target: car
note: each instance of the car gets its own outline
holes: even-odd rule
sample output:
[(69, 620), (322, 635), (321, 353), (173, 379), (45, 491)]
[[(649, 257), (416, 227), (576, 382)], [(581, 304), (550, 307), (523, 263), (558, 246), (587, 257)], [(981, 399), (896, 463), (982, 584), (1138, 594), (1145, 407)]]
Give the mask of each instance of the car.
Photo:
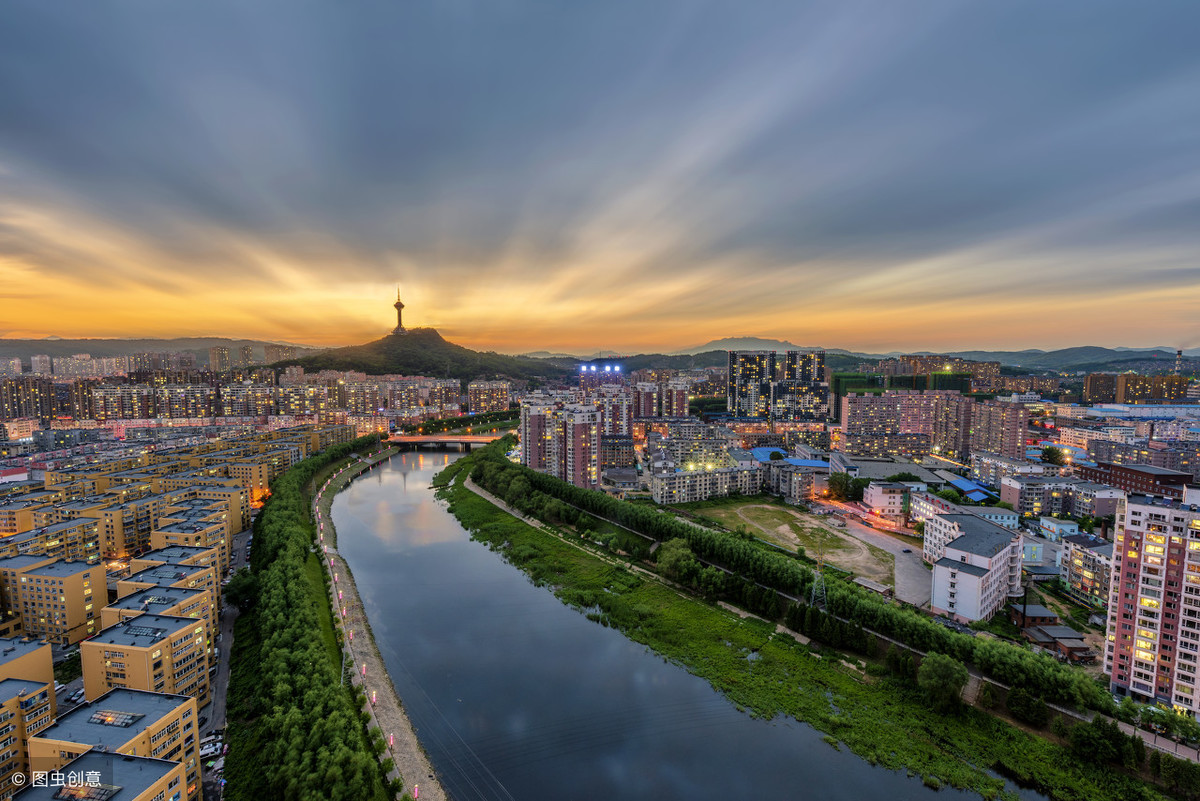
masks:
[(62, 693), (66, 690), (66, 685), (55, 683), (55, 692), (56, 696)]
[(910, 548), (905, 548), (901, 551), (904, 553), (912, 553), (912, 549)]
[(198, 719), (198, 726), (201, 727), (205, 726), (208, 721), (208, 717), (203, 716)]
[(73, 703), (79, 703), (83, 701), (85, 696), (85, 690), (81, 688), (74, 693), (69, 697), (69, 701)]
[(218, 743), (211, 743), (201, 748), (200, 753), (200, 757), (203, 759), (219, 755), (222, 750), (222, 745)]

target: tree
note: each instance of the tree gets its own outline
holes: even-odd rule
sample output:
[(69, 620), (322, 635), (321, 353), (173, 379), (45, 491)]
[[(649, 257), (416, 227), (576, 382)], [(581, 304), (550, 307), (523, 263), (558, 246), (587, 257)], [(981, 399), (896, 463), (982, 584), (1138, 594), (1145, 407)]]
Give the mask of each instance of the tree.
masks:
[(258, 593), (257, 580), (248, 568), (239, 568), (232, 576), (224, 591), (224, 597), (231, 604), (243, 612), (251, 608), (255, 603)]
[(674, 538), (663, 543), (657, 548), (656, 555), (657, 563), (664, 574), (679, 581), (688, 583), (697, 572), (699, 565), (686, 541), (681, 538)]
[(957, 490), (948, 487), (936, 493), (937, 496), (952, 503), (959, 504), (963, 503), (963, 497)]
[(786, 457), (783, 452), (776, 450), (770, 453), (769, 458), (770, 461), (777, 461), (782, 460)]
[(1041, 452), (1041, 459), (1044, 463), (1057, 466), (1061, 466), (1065, 464), (1066, 459), (1064, 453), (1061, 449), (1054, 446), (1045, 446)]
[(913, 473), (905, 471), (887, 477), (885, 480), (889, 482), (920, 482), (921, 480), (918, 476)]
[(1006, 509), (1011, 511), (1015, 511), (1015, 507), (1010, 502), (1004, 501), (1000, 501), (995, 504), (995, 508), (1001, 508)]
[(844, 472), (838, 472), (829, 474), (828, 484), (830, 497), (836, 500), (850, 500), (853, 493), (853, 480), (849, 474)]
[(930, 653), (923, 660), (918, 671), (917, 680), (927, 700), (936, 711), (948, 712), (956, 710), (960, 703), (962, 689), (966, 685), (969, 675), (965, 665), (952, 657), (937, 653)]

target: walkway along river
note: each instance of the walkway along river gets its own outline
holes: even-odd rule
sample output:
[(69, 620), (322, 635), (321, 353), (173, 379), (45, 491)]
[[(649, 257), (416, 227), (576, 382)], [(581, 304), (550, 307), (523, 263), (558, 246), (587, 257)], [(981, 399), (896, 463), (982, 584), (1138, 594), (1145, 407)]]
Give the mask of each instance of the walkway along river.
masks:
[[(432, 477), (459, 454), (409, 452), (359, 478), (333, 501), (339, 552), (351, 568), (378, 647), (407, 712), (449, 796), (457, 801), (477, 799), (687, 799), (695, 801), (741, 799), (933, 799), (920, 780), (873, 766), (851, 754), (830, 748), (813, 729), (792, 719), (760, 720), (741, 712), (703, 680), (567, 606), (467, 534), (429, 488)], [(941, 797), (978, 797), (943, 789)]]

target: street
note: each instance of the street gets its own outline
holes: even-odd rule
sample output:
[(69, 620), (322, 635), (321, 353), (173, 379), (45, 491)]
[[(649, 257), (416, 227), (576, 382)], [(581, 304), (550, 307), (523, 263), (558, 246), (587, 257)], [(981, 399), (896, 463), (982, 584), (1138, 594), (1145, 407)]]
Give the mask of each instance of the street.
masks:
[[(210, 704), (200, 710), (199, 715), (208, 720), (200, 728), (199, 738), (203, 738), (216, 729), (224, 729), (226, 722), (226, 696), (229, 680), (230, 651), (233, 640), (233, 626), (238, 614), (236, 608), (225, 605), (222, 599), (217, 613), (216, 640), (214, 646), (220, 649), (220, 658), (217, 664), (217, 670), (210, 678)], [(230, 567), (231, 572), (246, 566), (245, 551), (251, 533), (249, 529), (234, 536), (231, 550)], [(222, 796), (217, 776), (211, 776), (206, 768), (202, 773), (203, 798), (207, 801), (215, 801)], [(205, 764), (215, 760), (207, 759)]]

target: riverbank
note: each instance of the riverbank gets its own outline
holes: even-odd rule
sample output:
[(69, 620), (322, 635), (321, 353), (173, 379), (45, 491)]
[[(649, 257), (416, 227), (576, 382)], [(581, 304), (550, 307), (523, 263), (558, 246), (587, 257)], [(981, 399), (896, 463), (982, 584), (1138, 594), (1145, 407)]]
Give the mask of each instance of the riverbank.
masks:
[(546, 524), (529, 525), (508, 515), (465, 487), (471, 459), (459, 460), (439, 476), (443, 496), (464, 527), (561, 599), (602, 625), (613, 627), (706, 680), (740, 707), (767, 719), (783, 713), (812, 725), (834, 747), (845, 746), (869, 762), (919, 775), (931, 788), (947, 785), (975, 791), (985, 798), (1016, 795), (1000, 776), (1007, 776), (1059, 799), (1161, 798), (1153, 788), (1105, 768), (1088, 765), (1057, 744), (1028, 734), (978, 710), (967, 708), (952, 716), (930, 711), (911, 678), (896, 677), (876, 662), (861, 663), (828, 648), (810, 647), (776, 631), (775, 625), (751, 618), (746, 619), (638, 576), (628, 565), (614, 565), (581, 549), (582, 539), (567, 543), (543, 530)]
[(336, 532), (331, 513), (333, 498), (356, 478), (387, 462), (399, 449), (387, 448), (382, 451), (346, 464), (324, 479), (316, 493), (313, 507), (322, 553), (322, 564), (330, 579), (330, 599), (341, 620), (343, 635), (342, 647), (353, 683), (364, 691), (368, 700), (375, 699), (368, 709), (374, 724), (384, 738), (388, 755), (395, 767), (394, 776), (404, 783), (405, 797), (422, 798), (445, 801), (448, 797), (437, 778), (395, 689), (374, 639), (364, 608), (349, 566), (336, 549)]

